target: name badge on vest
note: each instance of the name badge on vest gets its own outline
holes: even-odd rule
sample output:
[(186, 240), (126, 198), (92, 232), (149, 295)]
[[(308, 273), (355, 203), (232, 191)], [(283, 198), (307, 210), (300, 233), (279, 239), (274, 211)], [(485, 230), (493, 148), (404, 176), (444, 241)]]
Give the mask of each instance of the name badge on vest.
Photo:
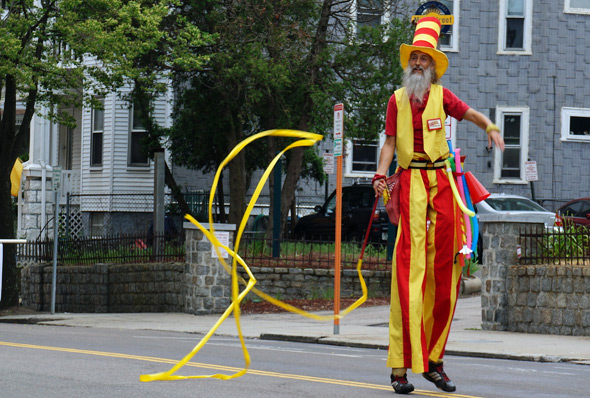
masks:
[(437, 119), (431, 119), (427, 120), (428, 127), (429, 131), (438, 130), (442, 128), (442, 122), (440, 118), (435, 118)]

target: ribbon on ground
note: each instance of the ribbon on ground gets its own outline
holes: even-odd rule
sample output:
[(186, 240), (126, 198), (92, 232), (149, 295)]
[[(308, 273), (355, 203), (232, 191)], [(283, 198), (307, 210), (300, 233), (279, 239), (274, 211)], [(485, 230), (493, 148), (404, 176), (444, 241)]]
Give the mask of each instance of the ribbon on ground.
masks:
[[(287, 151), (295, 147), (310, 146), (323, 139), (323, 135), (294, 130), (279, 129), (262, 132), (254, 135), (239, 143), (221, 163), (215, 175), (210, 194), (208, 214), (209, 226), (209, 231), (189, 214), (184, 217), (200, 229), (211, 243), (217, 252), (220, 262), (232, 278), (232, 302), (211, 329), (189, 353), (168, 371), (155, 374), (141, 375), (139, 380), (146, 382), (160, 380), (174, 380), (200, 378), (214, 378), (226, 380), (244, 375), (252, 363), (242, 333), (240, 323), (240, 304), (247, 294), (251, 292), (268, 301), (288, 311), (313, 319), (325, 321), (341, 318), (362, 304), (368, 296), (366, 285), (361, 271), (362, 261), (362, 255), (357, 264), (357, 269), (363, 293), (361, 297), (338, 315), (332, 315), (322, 316), (302, 310), (275, 298), (255, 288), (256, 279), (247, 265), (238, 254), (240, 241), (251, 212), (271, 172), (282, 155)], [(235, 239), (234, 250), (222, 244), (214, 235), (213, 218), (213, 209), (214, 197), (222, 170), (237, 154), (253, 141), (267, 136), (286, 137), (299, 139), (286, 147), (276, 155), (264, 172), (247, 207), (238, 229)], [(233, 312), (245, 362), (244, 369), (231, 375), (218, 374), (210, 375), (182, 376), (174, 374), (195, 356), (220, 326)], [(231, 267), (225, 262), (219, 250), (225, 249), (233, 259)], [(238, 262), (250, 278), (247, 281), (236, 273)], [(246, 287), (240, 292), (239, 283)]]

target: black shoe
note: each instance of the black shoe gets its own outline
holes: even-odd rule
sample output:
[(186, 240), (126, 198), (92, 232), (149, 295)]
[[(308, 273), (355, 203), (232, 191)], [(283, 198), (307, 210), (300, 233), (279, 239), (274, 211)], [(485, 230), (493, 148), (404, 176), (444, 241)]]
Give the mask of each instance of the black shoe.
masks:
[(408, 382), (407, 377), (407, 373), (402, 376), (394, 376), (392, 373), (390, 376), (391, 380), (391, 384), (396, 394), (408, 394), (414, 390), (414, 386)]
[(423, 377), (427, 380), (433, 383), (440, 389), (446, 392), (455, 392), (456, 388), (455, 384), (451, 381), (445, 372), (443, 368), (443, 363), (438, 363), (429, 362), (429, 367), (428, 372), (423, 372)]

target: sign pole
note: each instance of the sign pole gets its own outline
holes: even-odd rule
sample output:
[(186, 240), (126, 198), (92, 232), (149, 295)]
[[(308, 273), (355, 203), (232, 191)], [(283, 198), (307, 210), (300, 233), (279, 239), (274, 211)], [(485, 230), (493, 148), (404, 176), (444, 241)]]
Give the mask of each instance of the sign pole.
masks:
[(343, 125), (344, 112), (342, 102), (334, 106), (334, 155), (336, 158), (336, 170), (337, 174), (336, 185), (335, 229), (335, 260), (334, 283), (334, 334), (337, 335), (340, 331), (339, 315), (340, 309), (340, 288), (341, 266), (341, 238), (342, 202), (342, 159)]
[(536, 200), (533, 182), (538, 180), (538, 175), (536, 161), (532, 161), (530, 160), (525, 162), (525, 180), (529, 182), (531, 191), (532, 200), (536, 202)]
[(61, 177), (61, 168), (56, 166), (55, 166), (53, 170), (53, 188), (55, 195), (54, 222), (53, 224), (54, 230), (53, 261), (52, 278), (51, 301), (51, 314), (55, 314), (56, 292), (57, 266), (58, 242), (59, 236), (58, 232), (59, 204), (60, 195)]

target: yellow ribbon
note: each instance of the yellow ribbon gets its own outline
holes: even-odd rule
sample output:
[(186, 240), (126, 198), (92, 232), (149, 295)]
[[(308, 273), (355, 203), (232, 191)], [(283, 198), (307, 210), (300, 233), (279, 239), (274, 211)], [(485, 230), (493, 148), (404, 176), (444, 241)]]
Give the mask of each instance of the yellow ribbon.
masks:
[[(322, 135), (294, 130), (278, 129), (280, 130), (270, 130), (253, 135), (237, 145), (220, 165), (216, 173), (211, 190), (208, 213), (210, 230), (205, 228), (189, 214), (184, 217), (199, 228), (211, 243), (217, 252), (220, 262), (232, 278), (232, 302), (210, 330), (193, 349), (193, 350), (169, 370), (165, 372), (140, 376), (140, 381), (173, 380), (199, 378), (215, 378), (225, 380), (239, 377), (246, 373), (251, 363), (250, 357), (245, 344), (240, 324), (240, 304), (247, 294), (251, 291), (263, 299), (288, 311), (310, 318), (323, 321), (340, 319), (365, 302), (368, 294), (366, 284), (362, 275), (362, 258), (358, 261), (357, 268), (363, 295), (337, 316), (333, 315), (320, 316), (295, 307), (266, 294), (254, 287), (256, 279), (242, 258), (237, 254), (242, 235), (251, 212), (271, 172), (282, 155), (290, 149), (303, 146), (311, 146), (324, 137)], [(214, 235), (213, 220), (213, 209), (214, 197), (222, 169), (245, 147), (253, 141), (266, 136), (271, 136), (299, 138), (296, 142), (292, 143), (275, 156), (263, 174), (246, 209), (235, 238), (235, 251), (222, 244)], [(217, 374), (212, 375), (180, 376), (174, 374), (196, 355), (209, 339), (233, 311), (245, 362), (244, 369), (231, 375)], [(220, 248), (226, 250), (233, 259), (231, 268), (225, 261), (220, 252)], [(248, 281), (238, 275), (237, 270), (238, 263), (242, 266), (249, 277)], [(240, 292), (238, 281), (244, 285), (245, 289)]]

